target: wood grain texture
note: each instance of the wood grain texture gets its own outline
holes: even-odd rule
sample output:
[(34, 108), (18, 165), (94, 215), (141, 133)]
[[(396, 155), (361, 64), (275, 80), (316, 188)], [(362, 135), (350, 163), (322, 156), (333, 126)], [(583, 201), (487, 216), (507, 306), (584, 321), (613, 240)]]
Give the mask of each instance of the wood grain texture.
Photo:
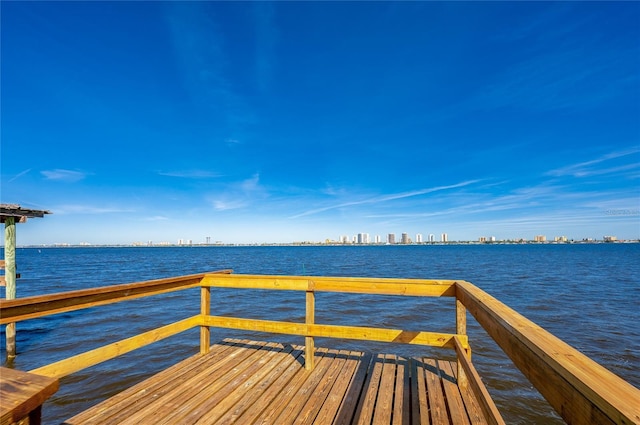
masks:
[(488, 333), (565, 421), (572, 424), (640, 424), (640, 390), (630, 384), (567, 344), (488, 294), (468, 282), (459, 281), (456, 285), (457, 297)]
[(205, 286), (253, 289), (289, 290), (303, 291), (312, 290), (318, 292), (331, 292), (362, 293), (382, 295), (428, 296), (438, 297), (442, 296), (455, 297), (455, 281), (451, 280), (392, 279), (388, 278), (360, 278), (338, 277), (276, 276), (231, 274), (206, 275), (201, 283)]
[[(31, 412), (39, 413), (40, 406), (52, 395), (58, 390), (59, 384), (58, 380), (53, 378), (42, 376), (36, 374), (19, 371), (3, 367), (0, 367), (0, 425), (13, 424), (29, 416)], [(33, 417), (37, 420), (37, 414)]]
[(468, 347), (468, 340), (466, 335), (461, 335), (430, 332), (423, 332), (391, 329), (317, 324), (310, 324), (229, 317), (225, 316), (207, 316), (202, 318), (204, 325), (208, 326), (282, 334), (318, 337), (325, 337), (410, 344), (454, 349), (453, 337), (457, 336), (462, 343)]
[[(0, 324), (20, 321), (70, 311), (78, 310), (103, 305), (190, 288), (199, 287), (204, 274), (191, 275), (118, 285), (109, 286), (37, 296), (20, 298), (13, 300), (0, 300)], [(222, 270), (215, 273), (229, 273), (229, 270)]]
[(92, 350), (33, 370), (30, 372), (46, 376), (60, 378), (89, 367), (114, 358), (121, 355), (179, 333), (197, 326), (201, 324), (201, 317), (199, 315), (159, 328)]
[(163, 424), (354, 424), (392, 424), (429, 423), (431, 408), (439, 411), (440, 424), (458, 423), (467, 425), (457, 419), (466, 415), (464, 402), (451, 376), (455, 367), (454, 363), (425, 359), (409, 359), (389, 354), (369, 355), (361, 352), (322, 348), (316, 349), (317, 364), (313, 371), (306, 370), (301, 362), (305, 347), (267, 342), (229, 339), (213, 345), (209, 353), (196, 355), (154, 376), (66, 421), (68, 425), (109, 423), (132, 424), (146, 423)]
[[(474, 398), (478, 403), (484, 417), (492, 425), (505, 425), (500, 413), (488, 392), (478, 373), (470, 360), (467, 352), (458, 338), (454, 338), (456, 351), (458, 360), (458, 385), (464, 389), (467, 385), (475, 396)], [(460, 372), (464, 373), (464, 379), (461, 379)]]

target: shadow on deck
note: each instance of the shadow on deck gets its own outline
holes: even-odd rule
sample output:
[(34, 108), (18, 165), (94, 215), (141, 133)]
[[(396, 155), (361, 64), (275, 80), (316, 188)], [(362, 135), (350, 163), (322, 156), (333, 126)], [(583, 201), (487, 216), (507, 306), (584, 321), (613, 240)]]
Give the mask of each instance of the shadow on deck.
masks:
[(430, 424), (482, 424), (486, 421), (472, 392), (457, 386), (455, 363), (425, 358), (406, 359), (395, 355), (373, 355), (362, 352), (317, 348), (314, 371), (304, 369), (304, 347), (244, 340), (227, 339), (211, 347), (211, 351), (205, 355), (198, 354), (167, 369), (64, 422), (68, 425), (113, 423), (130, 424), (150, 423), (157, 424), (276, 424), (305, 423), (328, 424)]

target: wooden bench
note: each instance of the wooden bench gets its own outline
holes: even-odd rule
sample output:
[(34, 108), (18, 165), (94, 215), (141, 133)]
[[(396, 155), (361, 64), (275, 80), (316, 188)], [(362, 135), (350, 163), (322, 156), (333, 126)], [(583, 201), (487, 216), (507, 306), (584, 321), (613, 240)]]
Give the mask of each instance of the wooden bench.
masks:
[(42, 405), (46, 400), (58, 390), (59, 383), (57, 379), (2, 367), (0, 367), (0, 425), (7, 425), (20, 422), (28, 418), (28, 425), (35, 425), (40, 424)]

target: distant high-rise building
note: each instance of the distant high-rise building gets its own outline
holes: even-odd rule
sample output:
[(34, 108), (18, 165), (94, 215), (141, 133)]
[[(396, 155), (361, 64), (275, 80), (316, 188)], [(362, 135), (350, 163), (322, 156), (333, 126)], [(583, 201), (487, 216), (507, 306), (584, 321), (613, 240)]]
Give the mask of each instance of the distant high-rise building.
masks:
[(429, 234), (429, 242), (431, 243), (435, 242), (435, 238), (434, 234)]
[(496, 238), (495, 236), (491, 236), (490, 238), (490, 242), (496, 242)]
[(211, 240), (211, 238), (212, 237), (208, 236), (206, 238), (206, 244), (209, 245)]
[(537, 242), (546, 242), (546, 236), (542, 235), (537, 235), (534, 237), (534, 241)]
[(423, 241), (423, 235), (419, 233), (417, 234), (416, 235), (416, 243), (422, 243)]
[(376, 235), (375, 238), (375, 243), (377, 244), (381, 243), (381, 237), (380, 235)]
[(391, 233), (387, 235), (387, 243), (391, 244), (395, 244), (396, 243), (395, 238), (395, 234)]
[(442, 233), (441, 236), (441, 242), (448, 242), (448, 237), (447, 233)]
[(402, 233), (401, 238), (401, 243), (404, 244), (408, 244), (410, 243), (409, 238), (407, 233)]
[(487, 242), (487, 238), (483, 236), (479, 237), (479, 242), (483, 243), (486, 242)]

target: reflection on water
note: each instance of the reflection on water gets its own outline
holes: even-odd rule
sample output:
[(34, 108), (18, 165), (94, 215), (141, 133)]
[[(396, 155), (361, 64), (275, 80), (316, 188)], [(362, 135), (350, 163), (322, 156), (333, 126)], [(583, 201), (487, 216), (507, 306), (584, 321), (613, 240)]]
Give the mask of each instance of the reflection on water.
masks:
[[(637, 301), (640, 295), (640, 245), (604, 245), (373, 246), (369, 247), (219, 247), (168, 248), (82, 248), (18, 249), (17, 260), (22, 277), (18, 282), (18, 297), (232, 268), (236, 273), (462, 279), (472, 282), (635, 385), (640, 387), (640, 330), (635, 324), (640, 323)], [(19, 323), (17, 337), (18, 355), (14, 367), (29, 370), (198, 313), (200, 292), (196, 289), (58, 315)], [(197, 328), (62, 379), (60, 391), (44, 406), (44, 424), (58, 423), (198, 351), (199, 335)], [(448, 332), (455, 331), (455, 308), (452, 298), (440, 299), (321, 293), (316, 295), (316, 322)], [(468, 329), (476, 366), (508, 424), (563, 423), (483, 330), (470, 316)], [(304, 320), (304, 293), (286, 292), (216, 289), (212, 290), (212, 314), (296, 321)], [(397, 353), (404, 356), (423, 355), (452, 358), (452, 351), (393, 344), (364, 343), (360, 341), (317, 339), (315, 345)], [(212, 338), (245, 337), (303, 344), (303, 338), (212, 329)], [(4, 328), (1, 355), (5, 358)]]

